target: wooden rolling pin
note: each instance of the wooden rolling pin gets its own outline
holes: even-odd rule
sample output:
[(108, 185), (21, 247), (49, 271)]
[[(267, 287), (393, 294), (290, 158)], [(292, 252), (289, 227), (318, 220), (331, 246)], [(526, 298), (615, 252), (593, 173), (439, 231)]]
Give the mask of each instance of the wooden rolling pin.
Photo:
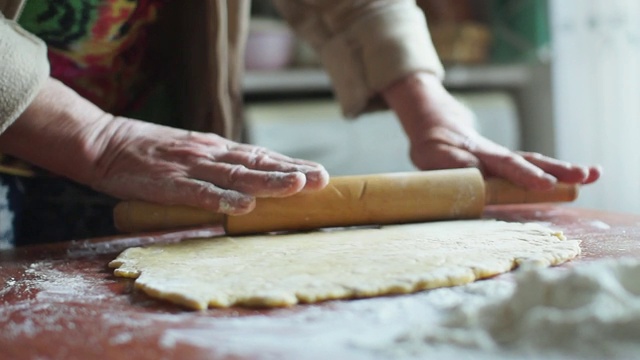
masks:
[(167, 206), (135, 201), (120, 202), (114, 209), (115, 227), (124, 232), (155, 231), (210, 224), (221, 224), (229, 235), (278, 231), (305, 230), (326, 227), (403, 223), (436, 220), (474, 218), (481, 217), (484, 205), (574, 201), (579, 191), (576, 185), (558, 184), (555, 189), (548, 191), (534, 191), (526, 190), (500, 179), (484, 180), (478, 169), (456, 169), (431, 171), (336, 177), (332, 178), (326, 188), (320, 191), (306, 192), (283, 198), (257, 198), (256, 208), (248, 215), (230, 216), (183, 206)]

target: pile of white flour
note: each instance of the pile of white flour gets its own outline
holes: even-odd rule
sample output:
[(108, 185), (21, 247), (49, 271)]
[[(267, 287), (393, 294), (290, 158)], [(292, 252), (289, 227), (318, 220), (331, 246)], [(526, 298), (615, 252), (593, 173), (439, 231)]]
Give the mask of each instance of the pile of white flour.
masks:
[[(631, 259), (609, 260), (577, 265), (567, 269), (526, 269), (518, 271), (515, 276), (515, 281), (493, 280), (477, 283), (456, 289), (447, 295), (454, 298), (451, 306), (444, 305), (442, 318), (435, 324), (429, 321), (400, 333), (393, 341), (377, 346), (378, 350), (393, 356), (422, 356), (436, 352), (444, 356), (465, 353), (476, 357), (497, 358), (636, 358), (640, 352), (640, 261)], [(459, 293), (457, 298), (453, 293)]]

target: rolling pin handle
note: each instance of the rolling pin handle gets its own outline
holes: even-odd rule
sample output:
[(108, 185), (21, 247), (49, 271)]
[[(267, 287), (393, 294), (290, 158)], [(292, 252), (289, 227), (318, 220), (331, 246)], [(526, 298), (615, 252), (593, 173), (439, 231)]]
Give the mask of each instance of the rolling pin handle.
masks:
[(579, 191), (579, 186), (574, 184), (558, 183), (552, 190), (530, 190), (520, 187), (502, 179), (495, 178), (485, 179), (485, 205), (515, 204), (541, 203), (560, 202), (569, 202), (573, 201), (578, 197)]
[(170, 206), (144, 202), (142, 201), (122, 201), (115, 206), (114, 211), (114, 222), (116, 227), (119, 231), (131, 233), (136, 232), (165, 230), (190, 227), (210, 224), (213, 225), (222, 225), (225, 223), (226, 215), (184, 206)]

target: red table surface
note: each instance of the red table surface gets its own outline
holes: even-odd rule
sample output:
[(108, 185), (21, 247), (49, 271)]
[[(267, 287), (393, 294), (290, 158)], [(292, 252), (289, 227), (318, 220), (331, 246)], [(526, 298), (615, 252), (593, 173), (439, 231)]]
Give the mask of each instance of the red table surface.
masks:
[[(287, 358), (287, 344), (274, 350), (266, 343), (263, 351), (254, 351), (253, 355), (221, 353), (217, 351), (216, 335), (235, 331), (240, 342), (243, 334), (221, 319), (252, 317), (259, 319), (285, 319), (312, 309), (314, 314), (309, 321), (331, 315), (334, 310), (333, 302), (311, 305), (300, 305), (285, 309), (267, 310), (234, 308), (230, 309), (212, 309), (200, 312), (189, 311), (164, 302), (156, 301), (133, 289), (132, 280), (116, 278), (106, 264), (126, 248), (160, 242), (171, 242), (186, 238), (220, 234), (220, 229), (211, 228), (77, 241), (0, 251), (0, 359), (52, 358), (56, 359), (121, 358), (142, 359)], [(546, 223), (551, 227), (563, 231), (568, 238), (582, 240), (582, 254), (571, 263), (576, 263), (605, 258), (640, 257), (640, 215), (613, 213), (551, 205), (520, 205), (516, 206), (490, 207), (485, 211), (485, 217), (520, 222), (536, 221)], [(168, 341), (167, 334), (187, 333), (194, 330), (211, 335), (210, 341)], [(282, 336), (298, 331), (295, 321), (274, 330), (284, 332)], [(327, 356), (341, 356), (341, 348), (327, 349)], [(392, 301), (413, 294), (386, 297), (379, 301)], [(340, 331), (349, 331), (347, 321), (341, 325)], [(323, 358), (322, 354), (316, 354), (312, 357)]]

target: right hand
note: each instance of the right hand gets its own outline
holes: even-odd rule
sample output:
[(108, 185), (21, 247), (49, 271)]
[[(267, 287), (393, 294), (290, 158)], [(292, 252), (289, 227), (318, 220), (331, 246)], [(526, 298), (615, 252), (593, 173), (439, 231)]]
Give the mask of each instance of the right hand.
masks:
[(499, 177), (528, 189), (545, 190), (551, 189), (558, 181), (574, 184), (588, 184), (597, 181), (602, 171), (599, 166), (583, 166), (570, 163), (536, 153), (513, 151), (486, 138), (477, 132), (473, 126), (474, 114), (447, 91), (436, 76), (428, 73), (417, 73), (408, 76), (389, 86), (383, 93), (385, 98), (398, 117), (411, 143), (410, 154), (412, 161), (419, 169), (426, 170), (474, 167), (479, 168), (485, 177)]

